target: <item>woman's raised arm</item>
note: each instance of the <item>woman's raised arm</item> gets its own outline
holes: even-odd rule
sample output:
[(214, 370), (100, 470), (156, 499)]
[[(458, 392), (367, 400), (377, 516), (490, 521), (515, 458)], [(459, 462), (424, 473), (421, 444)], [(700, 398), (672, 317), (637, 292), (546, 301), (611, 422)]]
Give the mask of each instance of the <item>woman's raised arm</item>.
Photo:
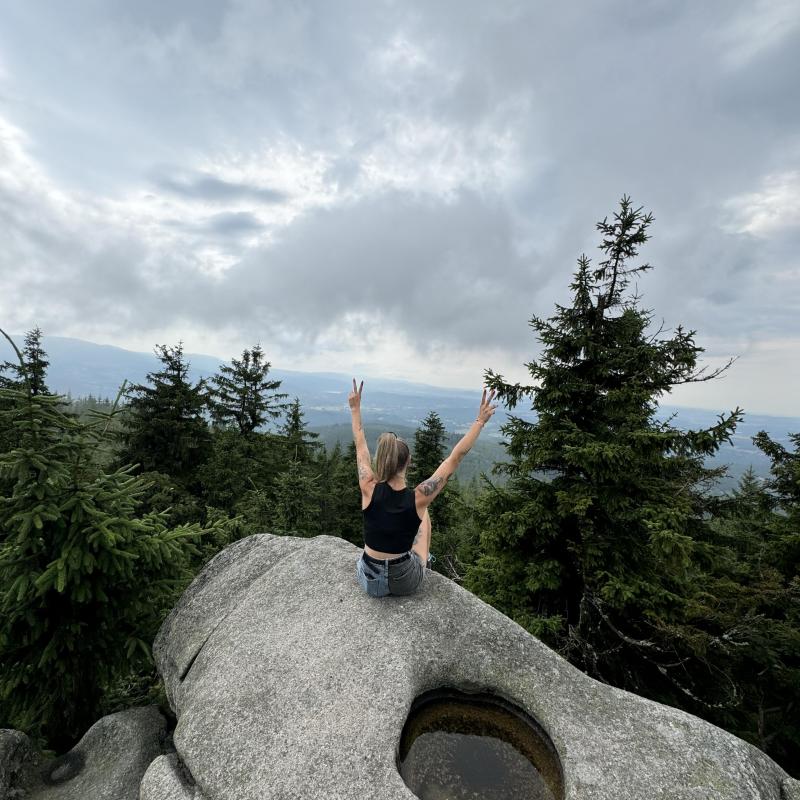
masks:
[(351, 412), (352, 429), (356, 450), (359, 484), (363, 492), (368, 492), (375, 481), (371, 465), (371, 459), (361, 419), (361, 410), (360, 406), (364, 383), (362, 379), (359, 387), (353, 378), (353, 388), (348, 399)]
[(496, 394), (494, 389), (487, 394), (488, 390), (484, 389), (477, 417), (468, 431), (454, 447), (450, 454), (437, 469), (431, 477), (421, 482), (415, 489), (416, 502), (418, 510), (426, 508), (442, 490), (450, 476), (455, 472), (465, 456), (473, 446), (484, 426), (494, 414), (497, 406), (491, 404)]

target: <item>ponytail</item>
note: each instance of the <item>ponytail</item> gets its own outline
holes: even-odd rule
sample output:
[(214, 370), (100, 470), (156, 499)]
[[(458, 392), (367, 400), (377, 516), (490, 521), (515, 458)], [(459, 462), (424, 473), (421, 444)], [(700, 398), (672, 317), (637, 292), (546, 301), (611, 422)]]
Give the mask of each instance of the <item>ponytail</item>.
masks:
[(375, 474), (378, 482), (385, 482), (404, 469), (408, 464), (410, 453), (407, 443), (403, 440), (398, 438), (394, 433), (382, 433), (378, 441), (375, 463)]

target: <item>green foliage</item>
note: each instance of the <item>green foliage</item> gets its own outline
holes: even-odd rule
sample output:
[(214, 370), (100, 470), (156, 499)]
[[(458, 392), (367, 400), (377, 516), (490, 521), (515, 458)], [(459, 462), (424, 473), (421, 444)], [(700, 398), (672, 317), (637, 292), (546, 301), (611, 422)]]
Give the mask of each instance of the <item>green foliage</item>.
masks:
[(275, 488), (275, 501), (273, 509), (273, 529), (277, 531), (303, 536), (313, 536), (320, 532), (321, 513), (320, 482), (320, 475), (318, 471), (309, 468), (298, 460), (290, 461), (287, 470), (278, 476)]
[(208, 403), (214, 422), (223, 427), (232, 426), (242, 435), (252, 434), (280, 415), (284, 409), (282, 401), (287, 395), (277, 392), (281, 384), (281, 380), (268, 380), (267, 377), (271, 364), (263, 360), (264, 354), (259, 344), (249, 350), (245, 349), (240, 360), (234, 358), (231, 365), (221, 365), (220, 372), (211, 379), (213, 385), (208, 394)]
[(211, 435), (203, 413), (205, 408), (204, 381), (192, 386), (187, 380), (189, 364), (184, 360), (182, 342), (177, 347), (157, 346), (156, 353), (163, 366), (159, 372), (147, 374), (148, 385), (136, 384), (126, 394), (130, 401), (122, 417), (123, 430), (119, 434), (120, 448), (116, 465), (138, 464), (142, 472), (164, 472), (189, 491), (197, 491), (196, 472), (208, 457), (211, 447)]
[(276, 477), (285, 467), (285, 449), (283, 439), (275, 434), (254, 432), (249, 434), (241, 434), (238, 430), (215, 428), (212, 433), (212, 447), (208, 458), (198, 470), (197, 477), (200, 484), (200, 494), (204, 503), (233, 513), (248, 492), (257, 489), (272, 497)]
[(320, 529), (322, 533), (341, 537), (359, 546), (363, 546), (363, 517), (361, 509), (361, 494), (357, 478), (357, 465), (355, 443), (351, 440), (344, 455), (338, 441), (329, 455), (324, 456), (325, 461), (321, 476), (321, 514)]
[[(436, 557), (433, 567), (455, 579), (463, 569), (457, 554), (461, 543), (459, 532), (454, 526), (458, 489), (457, 479), (455, 477), (442, 491), (429, 508), (432, 528), (431, 543), (431, 550)], [(431, 476), (446, 457), (449, 449), (447, 445), (447, 433), (440, 417), (435, 411), (431, 411), (414, 434), (413, 452), (409, 476), (409, 485), (414, 486)]]
[(64, 398), (14, 388), (1, 390), (3, 420), (19, 431), (19, 446), (0, 455), (0, 476), (12, 486), (0, 500), (0, 691), (3, 725), (11, 725), (65, 747), (98, 718), (102, 689), (118, 676), (151, 661), (149, 645), (163, 616), (191, 577), (189, 562), (204, 531), (197, 525), (170, 529), (160, 514), (137, 515), (136, 508), (147, 486), (143, 478), (132, 476), (130, 465), (107, 473), (93, 458), (106, 435), (103, 420), (85, 424), (63, 411)]
[(0, 388), (22, 388), (27, 384), (32, 395), (49, 394), (46, 382), (46, 373), (49, 361), (41, 343), (42, 333), (38, 326), (26, 334), (20, 362), (5, 361), (0, 366), (0, 373), (8, 372), (16, 377), (10, 378), (0, 374)]
[(696, 540), (713, 505), (703, 491), (719, 473), (704, 468), (703, 460), (731, 437), (741, 413), (736, 410), (710, 429), (685, 432), (655, 418), (658, 398), (674, 386), (715, 377), (698, 370), (694, 333), (678, 327), (670, 338), (648, 332), (652, 316), (625, 292), (632, 278), (649, 270), (651, 265), (630, 266), (653, 219), (623, 198), (619, 212), (598, 224), (604, 258), (595, 269), (582, 255), (572, 284), (573, 302), (547, 320), (534, 316), (530, 322), (542, 346), (540, 357), (527, 364), (532, 385), (509, 384), (490, 370), (486, 382), (511, 409), (528, 397), (539, 418), (534, 424), (513, 415), (503, 429), (510, 461), (497, 469), (509, 477), (506, 487), (491, 487), (482, 505), (483, 553), (468, 574), (468, 586), (550, 644), (595, 677), (638, 692), (675, 701), (687, 696), (685, 659), (675, 657), (675, 650), (689, 651), (688, 633), (676, 629), (697, 572), (692, 560)]
[[(46, 382), (46, 373), (49, 362), (41, 344), (42, 331), (36, 327), (26, 334), (23, 350), (19, 352), (8, 337), (18, 356), (18, 362), (6, 361), (0, 364), (0, 388), (12, 389), (10, 388), (22, 389), (26, 387), (34, 396), (48, 393)], [(0, 419), (0, 453), (17, 446), (19, 440), (18, 433), (8, 422), (4, 423)], [(0, 411), (10, 409), (10, 401), (0, 399)], [(1, 373), (8, 372), (11, 378)]]
[(279, 428), (279, 433), (283, 437), (287, 461), (298, 461), (304, 464), (310, 463), (319, 452), (321, 444), (317, 441), (320, 435), (309, 430), (305, 421), (299, 398), (295, 397), (294, 401), (287, 408), (285, 421)]
[[(800, 731), (797, 726), (797, 709), (800, 698), (800, 587), (796, 557), (797, 526), (786, 528), (789, 517), (777, 508), (778, 498), (764, 487), (751, 472), (742, 477), (738, 489), (725, 501), (709, 525), (707, 538), (697, 544), (697, 558), (704, 576), (687, 603), (686, 623), (709, 634), (695, 639), (710, 667), (709, 679), (724, 680), (736, 701), (705, 710), (705, 717), (759, 746), (781, 763), (800, 765)], [(789, 453), (773, 450), (773, 470), (780, 475)], [(791, 563), (792, 538), (794, 542), (795, 561)]]

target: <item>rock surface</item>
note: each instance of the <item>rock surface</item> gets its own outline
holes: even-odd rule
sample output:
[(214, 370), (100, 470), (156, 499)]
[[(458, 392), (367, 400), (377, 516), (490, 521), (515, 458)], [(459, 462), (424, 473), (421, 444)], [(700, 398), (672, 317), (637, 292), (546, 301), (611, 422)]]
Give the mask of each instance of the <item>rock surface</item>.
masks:
[(413, 796), (397, 772), (396, 755), (400, 734), (414, 698), (438, 686), (495, 693), (522, 708), (539, 722), (555, 744), (563, 767), (565, 797), (577, 800), (778, 800), (790, 798), (796, 782), (758, 749), (697, 718), (589, 679), (510, 620), (442, 576), (431, 573), (417, 596), (374, 599), (362, 594), (353, 576), (358, 549), (342, 540), (324, 536), (308, 540), (262, 534), (242, 540), (216, 556), (192, 584), (160, 630), (153, 649), (178, 721), (173, 738), (178, 755), (155, 758), (141, 784), (141, 800), (257, 800), (294, 798), (336, 800), (410, 800)]
[[(140, 783), (147, 768), (162, 750), (167, 722), (156, 706), (131, 709), (104, 717), (92, 726), (73, 749), (58, 758), (45, 760), (32, 755), (29, 743), (23, 745), (29, 754), (8, 787), (1, 784), (0, 800), (98, 800), (138, 800)], [(11, 740), (0, 737), (0, 777), (4, 774), (3, 758), (10, 753), (3, 750), (3, 743)]]
[(24, 796), (23, 786), (26, 776), (36, 763), (36, 755), (29, 739), (26, 735), (19, 731), (8, 729), (0, 729), (0, 800), (15, 800)]

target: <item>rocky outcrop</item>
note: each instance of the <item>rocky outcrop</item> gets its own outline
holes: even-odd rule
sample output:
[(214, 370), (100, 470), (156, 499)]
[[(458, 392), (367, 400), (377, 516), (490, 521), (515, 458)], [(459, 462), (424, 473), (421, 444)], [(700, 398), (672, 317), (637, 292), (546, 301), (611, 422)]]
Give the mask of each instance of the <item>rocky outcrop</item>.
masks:
[(36, 756), (29, 739), (26, 735), (18, 731), (7, 729), (0, 729), (0, 800), (15, 800), (23, 796), (26, 778), (36, 761)]
[(163, 748), (167, 722), (156, 706), (128, 710), (107, 716), (95, 723), (71, 751), (54, 759), (43, 759), (32, 751), (29, 740), (17, 732), (0, 731), (0, 782), (8, 774), (6, 784), (0, 783), (0, 800), (138, 800), (140, 783), (146, 770)]
[(413, 597), (368, 598), (353, 577), (358, 548), (332, 536), (303, 539), (262, 534), (243, 539), (216, 556), (193, 582), (159, 631), (153, 648), (177, 721), (172, 744), (165, 734), (165, 720), (155, 707), (135, 709), (101, 719), (69, 753), (50, 762), (37, 759), (24, 735), (0, 730), (0, 800), (268, 800), (323, 800), (410, 800), (414, 797), (401, 778), (396, 763), (400, 735), (415, 697), (442, 687), (500, 696), (538, 721), (557, 751), (563, 774), (564, 798), (583, 800), (800, 800), (800, 785), (758, 749), (697, 718), (594, 681), (581, 673), (513, 622), (442, 576), (430, 573), (421, 592)]
[(162, 628), (153, 647), (178, 723), (173, 735), (177, 756), (155, 760), (142, 783), (141, 800), (200, 798), (204, 800), (264, 800), (268, 798), (407, 799), (413, 797), (395, 766), (398, 741), (412, 701), (423, 693), (441, 686), (496, 694), (518, 705), (541, 724), (557, 749), (563, 769), (565, 797), (604, 800), (704, 799), (777, 800), (789, 797), (796, 784), (760, 750), (698, 718), (599, 683), (584, 675), (510, 620), (439, 574), (430, 574), (418, 596), (376, 599), (364, 596), (353, 579), (357, 548), (331, 536), (306, 540), (262, 534), (242, 540), (214, 558), (187, 591)]

